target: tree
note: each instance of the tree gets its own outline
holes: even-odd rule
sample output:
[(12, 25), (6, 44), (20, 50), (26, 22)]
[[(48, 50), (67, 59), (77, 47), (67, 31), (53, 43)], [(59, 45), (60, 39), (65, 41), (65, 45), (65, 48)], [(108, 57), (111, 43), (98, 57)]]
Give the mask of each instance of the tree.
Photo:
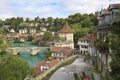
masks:
[(92, 24), (89, 17), (86, 18), (82, 21), (81, 22), (82, 27), (90, 27)]
[(3, 27), (4, 23), (1, 19), (0, 22), (0, 28)]
[(45, 32), (43, 36), (43, 40), (48, 41), (46, 40), (51, 40), (53, 37), (51, 32), (47, 31), (48, 32)]
[(23, 18), (21, 17), (16, 17), (18, 18), (13, 17), (11, 18), (9, 18), (4, 21), (5, 25), (10, 25), (10, 29), (15, 29), (15, 31), (18, 31), (20, 29), (18, 28), (20, 23), (23, 22)]
[(86, 59), (89, 63), (91, 59), (91, 57), (90, 52), (89, 54), (88, 52), (85, 56)]
[(14, 43), (20, 43), (20, 41), (21, 43), (20, 38), (19, 39), (18, 37), (14, 39)]
[(5, 51), (8, 46), (8, 42), (5, 37), (0, 37), (0, 53), (1, 55), (3, 51)]
[(119, 28), (120, 24), (120, 19), (118, 19), (118, 20), (113, 22), (113, 26), (112, 30), (113, 28), (113, 32), (110, 36), (109, 34), (110, 47), (112, 50), (111, 57), (112, 61), (110, 63), (110, 70), (111, 68), (110, 74), (113, 80), (120, 80), (120, 26)]
[(23, 59), (16, 56), (10, 56), (6, 59), (3, 58), (5, 57), (0, 57), (5, 60), (1, 62), (0, 63), (0, 80), (24, 80), (24, 78), (28, 75), (33, 73), (32, 70), (26, 61), (23, 60)]
[(38, 15), (37, 17), (35, 17), (34, 21), (37, 22), (39, 22), (39, 18), (40, 19)]
[(88, 34), (93, 31), (91, 28), (82, 28), (80, 23), (77, 23), (69, 25), (71, 26), (74, 32), (74, 39), (75, 45), (77, 43), (79, 38)]
[(27, 37), (27, 41), (31, 41), (35, 38), (31, 35)]

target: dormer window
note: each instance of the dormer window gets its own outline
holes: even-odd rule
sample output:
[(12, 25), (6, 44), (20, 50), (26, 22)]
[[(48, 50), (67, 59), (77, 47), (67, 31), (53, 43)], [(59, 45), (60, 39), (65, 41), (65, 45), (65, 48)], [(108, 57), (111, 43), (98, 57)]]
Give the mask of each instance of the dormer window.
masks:
[(45, 65), (46, 66), (41, 66), (41, 70), (48, 70), (49, 68), (49, 67)]

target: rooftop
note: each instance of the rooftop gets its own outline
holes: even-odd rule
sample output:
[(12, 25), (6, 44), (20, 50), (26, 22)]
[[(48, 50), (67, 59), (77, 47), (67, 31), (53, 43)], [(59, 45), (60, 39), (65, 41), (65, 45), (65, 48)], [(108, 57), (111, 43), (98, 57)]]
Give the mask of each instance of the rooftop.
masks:
[(54, 60), (50, 61), (43, 61), (35, 67), (35, 75), (37, 76), (43, 73), (44, 71), (45, 73), (45, 70), (41, 70), (41, 66), (48, 66), (49, 68), (53, 66), (59, 62), (59, 60)]
[(62, 51), (68, 54), (72, 53), (72, 52), (75, 50), (69, 47), (53, 47), (51, 50), (51, 52), (62, 52)]
[(109, 5), (116, 6), (120, 6), (120, 3), (116, 3), (118, 4), (111, 4)]
[(106, 14), (111, 14), (111, 12), (107, 9), (103, 9), (103, 13)]
[(96, 33), (94, 33), (87, 35), (82, 37), (82, 38), (79, 39), (79, 41), (84, 41), (85, 40), (89, 42), (89, 46), (90, 44), (91, 46), (95, 44), (96, 38), (96, 36), (97, 38)]
[(60, 33), (73, 33), (73, 31), (70, 27), (67, 22), (66, 23), (60, 31)]

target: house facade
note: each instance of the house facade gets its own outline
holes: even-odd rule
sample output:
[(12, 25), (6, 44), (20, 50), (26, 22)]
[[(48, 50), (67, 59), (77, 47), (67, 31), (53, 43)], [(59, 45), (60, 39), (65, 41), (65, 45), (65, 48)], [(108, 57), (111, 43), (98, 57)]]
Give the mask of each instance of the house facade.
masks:
[(24, 34), (28, 33), (28, 32), (27, 28), (23, 28), (25, 29), (20, 29), (19, 32), (19, 34)]
[(37, 76), (43, 73), (47, 70), (48, 70), (59, 62), (59, 60), (53, 60), (49, 61), (43, 61), (35, 67), (35, 75)]
[(59, 33), (60, 41), (59, 42), (55, 42), (54, 45), (54, 47), (69, 47), (73, 49), (74, 49), (74, 45), (73, 36), (74, 35), (73, 31), (68, 24), (67, 22), (60, 31)]
[(29, 31), (30, 34), (35, 35), (36, 33), (36, 29), (35, 28), (31, 28)]
[(72, 48), (68, 47), (54, 47), (52, 48), (51, 48), (50, 52), (51, 50), (52, 54), (51, 56), (56, 59), (59, 60), (64, 60), (64, 59), (69, 57), (70, 56), (74, 54), (74, 50)]
[[(120, 18), (120, 15), (116, 14), (119, 10), (120, 11), (119, 7), (120, 9), (120, 4), (110, 4), (108, 8), (106, 9), (101, 10), (100, 15), (98, 17), (98, 24), (95, 28), (97, 32), (97, 40), (101, 40), (104, 44), (105, 43), (109, 44), (109, 42), (106, 36), (110, 34), (112, 31), (113, 21), (116, 19)], [(98, 63), (100, 67), (99, 68), (103, 74), (104, 75), (106, 75), (107, 71), (111, 69), (109, 69), (109, 64), (111, 60), (111, 58), (109, 54), (110, 54), (111, 50), (110, 48), (106, 47), (106, 45), (102, 45), (101, 47), (97, 48)], [(98, 44), (103, 44), (101, 43), (100, 43)]]
[(18, 33), (14, 32), (11, 32), (5, 36), (9, 39), (11, 39), (18, 38), (18, 36), (19, 38)]
[(78, 40), (79, 50), (80, 53), (85, 55), (86, 54), (90, 53), (91, 56), (96, 56), (96, 50), (95, 45), (96, 37), (96, 33), (93, 33), (82, 37)]
[(44, 34), (47, 30), (48, 29), (44, 27), (40, 27), (40, 35), (44, 35)]

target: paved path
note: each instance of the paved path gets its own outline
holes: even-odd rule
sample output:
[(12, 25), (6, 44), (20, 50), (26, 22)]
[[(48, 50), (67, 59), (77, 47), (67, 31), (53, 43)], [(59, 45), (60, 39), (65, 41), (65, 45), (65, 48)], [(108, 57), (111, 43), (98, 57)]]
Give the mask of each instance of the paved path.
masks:
[(63, 67), (62, 67), (55, 72), (50, 78), (50, 80), (75, 80), (74, 77), (73, 73), (79, 73), (83, 71), (87, 71), (88, 70), (88, 66), (89, 66), (85, 61), (84, 63), (84, 59), (85, 58), (81, 57), (79, 58), (78, 58), (70, 65)]

